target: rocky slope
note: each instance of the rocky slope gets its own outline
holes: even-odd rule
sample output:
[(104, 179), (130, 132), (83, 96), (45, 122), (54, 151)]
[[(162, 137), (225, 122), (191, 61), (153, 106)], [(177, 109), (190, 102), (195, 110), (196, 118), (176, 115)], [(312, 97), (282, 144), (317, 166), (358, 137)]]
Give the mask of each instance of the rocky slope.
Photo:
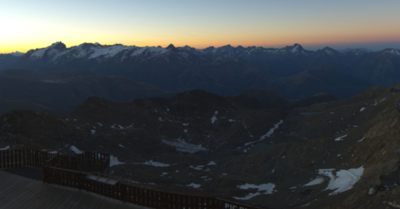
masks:
[(79, 70), (73, 70), (42, 73), (26, 70), (10, 70), (0, 72), (0, 97), (5, 98), (0, 101), (0, 115), (11, 110), (21, 108), (31, 110), (45, 110), (57, 114), (64, 114), (69, 115), (78, 105), (83, 103), (89, 96), (95, 96), (117, 102), (130, 102), (137, 98), (160, 97), (168, 97), (174, 94), (173, 92), (165, 92), (152, 85), (143, 83), (135, 82), (125, 77), (117, 76), (99, 76), (87, 71)]
[(5, 70), (7, 66), (11, 65), (12, 64), (18, 60), (19, 56), (16, 56), (12, 54), (0, 54), (0, 71), (3, 70)]
[[(170, 190), (223, 197), (271, 208), (289, 208), (302, 206), (309, 208), (379, 208), (383, 201), (397, 200), (399, 191), (395, 178), (389, 178), (399, 161), (399, 113), (394, 104), (400, 99), (399, 84), (389, 88), (375, 87), (366, 90), (347, 100), (337, 100), (289, 110), (265, 109), (263, 103), (257, 99), (243, 96), (231, 97), (223, 97), (203, 91), (192, 91), (181, 93), (169, 99), (158, 98), (138, 99), (130, 103), (116, 103), (92, 97), (79, 107), (69, 116), (58, 116), (43, 112), (21, 111), (13, 111), (0, 116), (0, 147), (17, 147), (26, 146), (68, 153), (73, 153), (72, 146), (82, 150), (92, 150), (109, 152), (121, 162), (125, 163), (109, 168), (113, 176), (120, 176), (140, 185)], [(373, 196), (366, 194), (371, 185), (382, 189)]]

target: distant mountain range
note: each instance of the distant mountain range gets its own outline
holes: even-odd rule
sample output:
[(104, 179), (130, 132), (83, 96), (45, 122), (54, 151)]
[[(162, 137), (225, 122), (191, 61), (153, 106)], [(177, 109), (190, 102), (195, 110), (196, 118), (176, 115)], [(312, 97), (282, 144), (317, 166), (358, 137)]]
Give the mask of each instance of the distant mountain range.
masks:
[(31, 50), (20, 57), (8, 55), (0, 65), (0, 69), (26, 69), (43, 72), (64, 70), (79, 69), (91, 71), (96, 75), (109, 76), (126, 76), (134, 81), (152, 84), (166, 91), (185, 91), (195, 89), (201, 89), (222, 95), (235, 95), (247, 88), (259, 88), (272, 90), (281, 96), (292, 99), (303, 98), (320, 93), (329, 93), (341, 98), (347, 98), (373, 85), (390, 86), (400, 80), (400, 50), (394, 49), (386, 49), (379, 52), (373, 52), (363, 49), (351, 49), (341, 52), (328, 47), (315, 51), (306, 50), (299, 44), (278, 49), (258, 47), (233, 47), (229, 45), (217, 48), (211, 47), (204, 49), (198, 49), (187, 46), (177, 48), (172, 45), (165, 48), (159, 47), (144, 47), (117, 45), (105, 45), (86, 43), (68, 49), (62, 42), (57, 42), (46, 48)]

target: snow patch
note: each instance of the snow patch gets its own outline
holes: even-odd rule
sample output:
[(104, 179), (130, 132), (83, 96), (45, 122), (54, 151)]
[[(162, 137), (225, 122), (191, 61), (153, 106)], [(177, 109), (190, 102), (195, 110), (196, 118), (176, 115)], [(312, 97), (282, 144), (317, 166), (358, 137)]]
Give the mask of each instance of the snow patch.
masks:
[(318, 176), (318, 177), (308, 183), (304, 185), (303, 186), (303, 187), (317, 185), (322, 183), (326, 180), (322, 177)]
[(30, 56), (30, 58), (34, 58), (37, 59), (42, 58), (47, 49), (48, 48), (42, 48), (44, 49), (39, 49), (34, 51)]
[(199, 188), (201, 185), (193, 183), (190, 184), (185, 186), (187, 186), (195, 188)]
[(122, 164), (126, 164), (123, 162), (118, 161), (118, 158), (113, 156), (112, 154), (110, 157), (110, 167)]
[(359, 140), (356, 142), (362, 142), (365, 138), (364, 137)]
[(94, 134), (95, 134), (96, 130), (93, 130), (92, 128), (91, 133)]
[(211, 124), (215, 124), (213, 123), (217, 120), (216, 115), (218, 114), (218, 110), (217, 112), (216, 110), (212, 118), (211, 119)]
[(206, 149), (201, 147), (201, 145), (196, 145), (188, 143), (185, 142), (179, 139), (176, 140), (178, 141), (172, 141), (162, 140), (162, 142), (168, 145), (175, 147), (177, 151), (184, 152), (188, 152), (193, 154), (194, 153), (201, 151), (207, 151)]
[(195, 167), (191, 165), (190, 168), (197, 170), (202, 170), (204, 167), (204, 165), (199, 165)]
[(160, 162), (155, 162), (151, 160), (149, 161), (144, 162), (146, 163), (142, 163), (140, 164), (153, 166), (158, 167), (167, 167), (171, 166), (169, 164), (165, 164)]
[(126, 147), (121, 144), (119, 144), (119, 147), (125, 148)]
[(84, 152), (80, 150), (74, 146), (71, 146), (70, 149), (77, 154), (81, 154)]
[[(252, 184), (248, 184), (237, 186), (240, 189), (257, 189), (259, 190), (255, 193), (251, 193), (244, 197), (233, 197), (234, 199), (241, 200), (248, 200), (256, 196), (263, 194), (271, 194), (274, 192), (275, 184), (269, 183), (265, 184), (257, 185)], [(276, 190), (275, 191), (276, 193)]]
[(364, 107), (363, 106), (360, 110), (361, 113), (363, 111), (367, 108)]
[(351, 189), (353, 186), (360, 178), (363, 174), (364, 170), (363, 166), (360, 167), (347, 170), (341, 170), (337, 172), (336, 173), (336, 177), (333, 173), (334, 169), (319, 169), (319, 174), (322, 175), (329, 177), (330, 179), (329, 183), (326, 189), (322, 191), (329, 190), (335, 190), (328, 195), (334, 195)]
[(217, 164), (213, 161), (211, 161), (207, 164), (208, 166), (215, 165)]
[(348, 135), (343, 135), (343, 136), (335, 138), (334, 142), (335, 141), (343, 141), (343, 137), (344, 138)]

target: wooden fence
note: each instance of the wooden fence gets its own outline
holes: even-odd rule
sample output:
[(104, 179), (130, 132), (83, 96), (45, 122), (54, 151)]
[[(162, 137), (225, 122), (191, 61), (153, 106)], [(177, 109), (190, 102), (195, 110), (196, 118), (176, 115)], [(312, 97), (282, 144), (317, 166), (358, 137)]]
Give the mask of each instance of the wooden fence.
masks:
[(140, 187), (122, 183), (118, 181), (108, 181), (109, 177), (104, 177), (105, 181), (100, 181), (88, 178), (91, 172), (103, 172), (109, 166), (110, 156), (105, 153), (87, 152), (74, 156), (63, 156), (55, 153), (51, 153), (25, 148), (24, 149), (4, 150), (0, 151), (0, 169), (14, 168), (28, 166), (43, 167), (43, 182), (53, 184), (74, 188), (91, 192), (110, 198), (143, 206), (159, 209), (263, 209), (259, 207), (239, 203), (214, 197), (198, 196), (162, 191)]
[(67, 156), (59, 155), (55, 156), (49, 160), (47, 162), (46, 166), (59, 168), (77, 171), (96, 172), (104, 172), (108, 168), (109, 164), (110, 158), (109, 154), (105, 153), (89, 152), (85, 152), (74, 156)]
[(114, 184), (110, 184), (87, 178), (87, 174), (80, 172), (63, 169), (60, 169), (48, 167), (43, 167), (43, 182), (84, 190), (98, 194), (107, 197), (138, 205), (159, 209), (227, 209), (225, 208), (234, 209), (262, 209), (258, 207), (247, 205), (213, 197), (197, 196), (162, 191), (151, 189), (143, 188), (118, 182)]
[(0, 153), (0, 169), (14, 168), (27, 166), (31, 166), (40, 167), (44, 166), (46, 160), (56, 155), (56, 154), (30, 149), (25, 148), (23, 149), (5, 150), (1, 150)]

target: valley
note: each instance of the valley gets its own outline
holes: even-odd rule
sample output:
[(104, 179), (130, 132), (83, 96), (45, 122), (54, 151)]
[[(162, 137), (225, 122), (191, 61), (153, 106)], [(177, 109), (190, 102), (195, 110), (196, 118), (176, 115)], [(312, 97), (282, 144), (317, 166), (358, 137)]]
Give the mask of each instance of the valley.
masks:
[(15, 110), (2, 115), (0, 119), (0, 147), (26, 147), (72, 154), (77, 150), (89, 150), (101, 152), (107, 152), (116, 157), (121, 164), (110, 168), (113, 176), (118, 176), (140, 185), (173, 191), (197, 194), (210, 195), (270, 208), (287, 208), (308, 205), (303, 208), (357, 208), (363, 205), (380, 205), (397, 192), (397, 188), (379, 192), (371, 197), (366, 194), (371, 185), (380, 186), (380, 177), (391, 171), (398, 161), (397, 146), (398, 111), (394, 105), (399, 99), (399, 94), (392, 92), (400, 86), (394, 86), (390, 88), (377, 87), (371, 88), (346, 100), (336, 100), (288, 110), (264, 108), (261, 102), (250, 97), (239, 96), (233, 97), (225, 97), (199, 90), (180, 93), (170, 98), (137, 99), (129, 103), (118, 103), (92, 97), (76, 108), (70, 116), (56, 116), (43, 111)]

